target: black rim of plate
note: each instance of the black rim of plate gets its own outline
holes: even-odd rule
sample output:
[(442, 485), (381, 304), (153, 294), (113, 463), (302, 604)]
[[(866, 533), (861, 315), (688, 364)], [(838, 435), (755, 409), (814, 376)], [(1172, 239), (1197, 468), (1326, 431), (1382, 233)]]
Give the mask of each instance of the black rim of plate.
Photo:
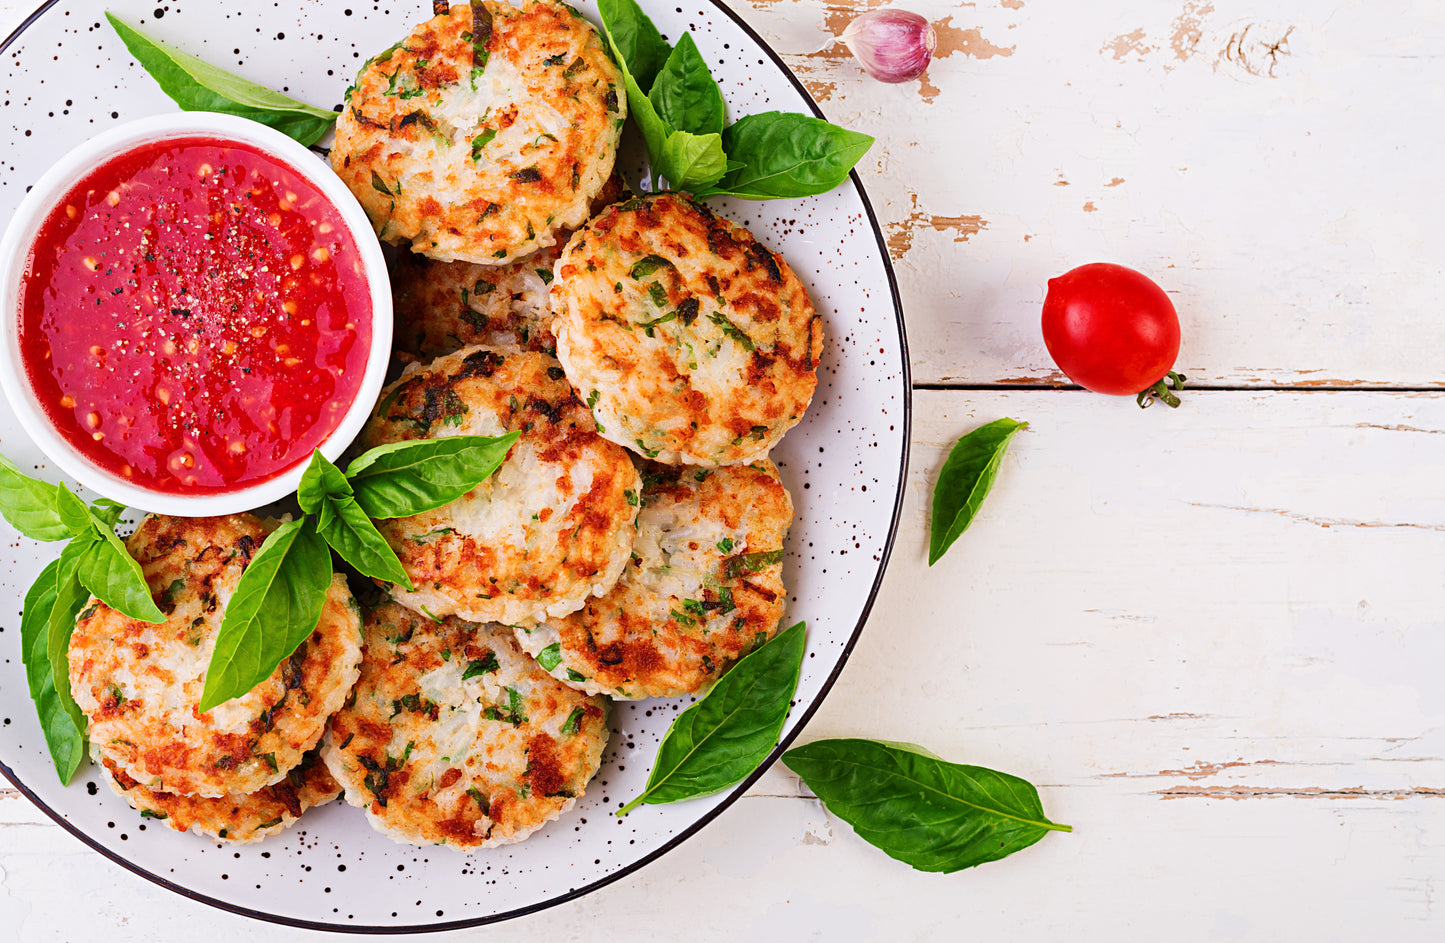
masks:
[[(20, 781), (8, 765), (0, 762), (0, 774), (62, 828), (116, 864), (180, 896), (231, 913), (271, 923), (307, 929), (360, 934), (399, 934), (435, 932), (470, 928), (527, 916), (579, 898), (634, 873), (685, 842), (738, 800), (781, 756), (807, 725), (843, 670), (874, 605), (895, 543), (906, 489), (912, 418), (912, 386), (909, 354), (898, 285), (882, 230), (856, 170), (849, 175), (876, 239), (893, 306), (902, 366), (903, 411), (899, 479), (888, 532), (880, 557), (877, 573), (857, 622), (835, 665), (812, 702), (757, 770), (735, 785), (720, 803), (657, 850), (582, 887), (527, 906), (479, 918), (399, 926), (381, 926), (328, 923), (271, 914), (219, 900), (177, 884), (143, 868), (96, 841), (49, 806)], [(769, 56), (818, 119), (826, 118), (814, 99), (783, 60), (757, 32), (721, 0), (709, 0)], [(0, 43), (0, 52), (4, 52), (36, 21), (60, 1), (47, 0)]]

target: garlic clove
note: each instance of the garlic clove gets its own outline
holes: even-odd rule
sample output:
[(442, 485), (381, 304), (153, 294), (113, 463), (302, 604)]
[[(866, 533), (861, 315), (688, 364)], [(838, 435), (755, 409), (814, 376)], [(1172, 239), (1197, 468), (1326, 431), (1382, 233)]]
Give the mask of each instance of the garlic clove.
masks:
[(936, 33), (927, 19), (910, 11), (888, 8), (865, 12), (856, 17), (839, 37), (870, 76), (885, 83), (901, 83), (918, 77), (927, 69), (937, 44)]

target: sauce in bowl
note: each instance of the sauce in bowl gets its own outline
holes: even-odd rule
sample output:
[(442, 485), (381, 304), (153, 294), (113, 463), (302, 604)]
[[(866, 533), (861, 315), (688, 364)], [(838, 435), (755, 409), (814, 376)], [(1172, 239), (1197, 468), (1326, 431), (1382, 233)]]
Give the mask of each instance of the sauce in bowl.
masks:
[(264, 481), (300, 464), (339, 425), (362, 385), (372, 341), (372, 300), (356, 240), (329, 199), (286, 164), (247, 144), (196, 137), (141, 144), (85, 174), (40, 226), (21, 288), (19, 346), (27, 377), (43, 409), (62, 436), (99, 467), (146, 489), (175, 494), (222, 493)]

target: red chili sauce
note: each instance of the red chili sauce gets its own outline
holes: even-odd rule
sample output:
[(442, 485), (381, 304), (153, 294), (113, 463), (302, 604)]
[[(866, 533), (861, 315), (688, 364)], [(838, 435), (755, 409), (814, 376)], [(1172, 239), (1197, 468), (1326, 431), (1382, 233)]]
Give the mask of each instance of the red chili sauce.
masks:
[(22, 290), (20, 344), (28, 379), (57, 429), (94, 462), (141, 487), (169, 493), (211, 493), (235, 490), (272, 477), (303, 460), (337, 427), (362, 383), (371, 337), (371, 302), (358, 246), (332, 203), (290, 167), (245, 144), (189, 137), (144, 145), (97, 167), (75, 186), (40, 228)]

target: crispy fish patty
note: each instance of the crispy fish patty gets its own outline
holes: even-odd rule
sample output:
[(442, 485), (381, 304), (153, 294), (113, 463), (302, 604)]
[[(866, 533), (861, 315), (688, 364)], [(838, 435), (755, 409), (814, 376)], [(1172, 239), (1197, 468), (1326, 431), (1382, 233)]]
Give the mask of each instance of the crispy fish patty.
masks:
[(253, 793), (215, 797), (182, 796), (148, 789), (119, 769), (111, 759), (95, 753), (110, 787), (146, 818), (160, 820), (171, 829), (182, 832), (190, 831), (213, 838), (238, 843), (252, 843), (280, 832), (295, 822), (306, 809), (325, 804), (341, 796), (342, 789), (319, 758), (319, 747), (308, 752), (300, 765), (290, 771), (283, 780)]
[(641, 482), (626, 450), (599, 437), (588, 409), (576, 399), (555, 359), (541, 354), (472, 346), (410, 371), (386, 389), (361, 438), (365, 447), (405, 440), (459, 434), (497, 436), (516, 429), (523, 434), (496, 473), (455, 502), (411, 517), (381, 521), (377, 524), (417, 589), (388, 586), (394, 598), (418, 611), (438, 617), (455, 614), (477, 622), (527, 623), (577, 610), (588, 596), (607, 592), (616, 581), (630, 553)]
[(737, 660), (777, 632), (785, 603), (782, 569), (783, 541), (793, 518), (792, 502), (771, 461), (752, 465), (705, 469), (648, 464), (644, 471), (643, 505), (631, 559), (614, 589), (567, 616), (516, 632), (519, 643), (555, 676), (583, 690), (627, 699), (693, 693), (710, 684)]
[(618, 74), (596, 29), (564, 2), (529, 2), (520, 7), (488, 0), (483, 24), (474, 23), (470, 6), (462, 4), (421, 24), (401, 43), (367, 61), (348, 93), (331, 153), (332, 166), (357, 197), (386, 242), (411, 244), (412, 250), (439, 259), (502, 263), (554, 244), (558, 230), (580, 226), (612, 169), (627, 105)]
[(504, 265), (493, 266), (467, 262), (441, 262), (417, 256), (399, 261), (392, 278), (395, 306), (397, 350), (426, 361), (471, 345), (482, 344), (555, 354), (555, 340), (550, 329), (552, 316), (548, 301), (548, 286), (561, 247), (551, 246)]
[[(553, 270), (569, 231), (562, 231), (556, 244), (505, 264), (488, 265), (466, 262), (441, 262), (417, 254), (399, 259), (392, 276), (396, 328), (394, 334), (397, 350), (424, 361), (476, 344), (527, 349), (555, 355), (556, 344), (550, 328), (552, 317), (548, 296)], [(596, 213), (625, 195), (626, 185), (614, 174), (592, 205), (591, 212)]]
[(592, 406), (603, 435), (648, 457), (672, 464), (731, 465), (759, 460), (801, 418), (813, 395), (822, 347), (822, 323), (800, 282), (783, 260), (756, 241), (748, 231), (675, 193), (625, 201), (601, 214), (572, 237), (556, 267), (551, 293), (558, 356), (580, 396)]
[(597, 770), (607, 738), (605, 699), (586, 696), (556, 681), (525, 655), (505, 627), (469, 623), (453, 617), (434, 623), (393, 602), (367, 613), (365, 654), (354, 700), (331, 719), (322, 756), (352, 805), (364, 808), (372, 825), (396, 841), (474, 849), (517, 842), (571, 808)]
[(146, 517), (126, 543), (167, 621), (156, 625), (127, 617), (94, 599), (79, 617), (69, 647), (70, 680), (75, 700), (90, 719), (89, 739), (130, 778), (153, 790), (210, 797), (254, 792), (281, 780), (318, 741), (329, 715), (342, 704), (357, 676), (360, 657), (360, 611), (342, 576), (334, 576), (317, 628), (271, 676), (248, 693), (202, 713), (197, 708), (224, 611), (242, 573), (268, 532), (259, 518), (244, 514), (211, 518)]

